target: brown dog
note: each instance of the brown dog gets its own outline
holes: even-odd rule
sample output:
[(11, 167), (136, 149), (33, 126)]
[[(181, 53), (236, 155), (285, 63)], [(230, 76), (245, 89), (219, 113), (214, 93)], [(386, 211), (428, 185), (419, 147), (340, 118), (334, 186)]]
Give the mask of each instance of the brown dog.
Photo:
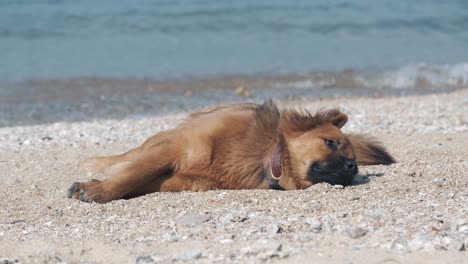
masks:
[(395, 161), (380, 144), (362, 135), (344, 135), (340, 129), (347, 121), (347, 116), (337, 110), (322, 111), (312, 116), (308, 111), (284, 110), (280, 112), (272, 101), (266, 101), (263, 105), (251, 104), (230, 105), (192, 114), (187, 120), (174, 129), (163, 131), (149, 138), (142, 146), (120, 155), (90, 159), (83, 164), (98, 171), (111, 174), (112, 178), (102, 181), (96, 180), (80, 183), (74, 182), (68, 191), (68, 197), (78, 199), (82, 201), (104, 203), (117, 199), (134, 197), (158, 191), (169, 192), (186, 190), (197, 191), (204, 191), (216, 189), (281, 189), (285, 190), (304, 189), (315, 183), (326, 182), (333, 184), (350, 185), (358, 170), (357, 164), (369, 165), (376, 164), (391, 164)]

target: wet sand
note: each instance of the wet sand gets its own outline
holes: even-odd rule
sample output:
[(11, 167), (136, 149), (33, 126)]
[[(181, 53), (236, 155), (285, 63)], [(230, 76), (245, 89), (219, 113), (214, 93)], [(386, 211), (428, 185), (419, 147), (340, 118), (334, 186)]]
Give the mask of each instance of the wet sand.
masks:
[[(337, 98), (319, 99), (293, 97), (280, 103), (285, 106), (302, 106), (312, 110), (325, 106), (338, 106), (349, 115), (349, 123), (344, 127), (345, 132), (368, 133), (383, 140), (399, 163), (388, 166), (369, 166), (360, 168), (360, 175), (351, 187), (339, 188), (319, 183), (306, 190), (285, 192), (264, 190), (156, 193), (129, 200), (121, 200), (102, 205), (83, 203), (66, 198), (66, 190), (73, 181), (105, 177), (79, 168), (78, 162), (90, 156), (115, 154), (136, 146), (153, 133), (176, 125), (196, 105), (172, 104), (172, 110), (155, 115), (141, 107), (143, 115), (109, 118), (67, 119), (68, 112), (47, 106), (42, 113), (58, 117), (44, 124), (33, 125), (8, 122), (0, 129), (0, 179), (2, 186), (0, 197), (0, 262), (17, 260), (22, 263), (163, 263), (172, 262), (227, 263), (265, 262), (296, 263), (315, 261), (319, 263), (384, 263), (467, 263), (468, 233), (468, 158), (468, 89), (463, 89), (451, 93), (375, 98), (349, 96)], [(117, 102), (122, 112), (135, 108), (135, 98)], [(9, 118), (13, 120), (18, 116), (13, 113)], [(113, 105), (102, 102), (104, 108)], [(3, 111), (2, 120), (8, 119)]]
[[(162, 116), (223, 103), (260, 102), (267, 98), (280, 98), (285, 101), (300, 100), (304, 101), (331, 98), (363, 96), (373, 98), (446, 93), (465, 88), (464, 81), (445, 86), (427, 80), (420, 76), (414, 80), (407, 81), (408, 87), (395, 87), (398, 82), (387, 85), (385, 81), (389, 72), (381, 73), (382, 76), (363, 72), (349, 70), (337, 72), (322, 72), (298, 74), (221, 75), (160, 80), (147, 78), (99, 78), (87, 77), (71, 79), (35, 79), (23, 81), (9, 82), (0, 81), (0, 127), (61, 122), (73, 122), (140, 117)], [(376, 82), (379, 78), (384, 79)]]

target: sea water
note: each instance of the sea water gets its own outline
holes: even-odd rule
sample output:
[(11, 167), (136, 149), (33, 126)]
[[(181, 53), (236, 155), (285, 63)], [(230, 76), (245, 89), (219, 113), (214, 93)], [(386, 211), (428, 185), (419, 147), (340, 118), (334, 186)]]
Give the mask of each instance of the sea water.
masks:
[(435, 0), (415, 1), (397, 0), (303, 0), (291, 1), (275, 0), (237, 1), (217, 0), (156, 0), (126, 1), (104, 0), (99, 1), (49, 0), (0, 0), (0, 84), (0, 90), (10, 89), (12, 83), (28, 80), (48, 80), (107, 79), (149, 78), (157, 80), (203, 78), (222, 76), (272, 76), (305, 75), (309, 77), (295, 82), (291, 87), (335, 87), (350, 74), (352, 80), (341, 85), (372, 87), (456, 86), (461, 87), (468, 85), (468, 1), (458, 0), (445, 1)]

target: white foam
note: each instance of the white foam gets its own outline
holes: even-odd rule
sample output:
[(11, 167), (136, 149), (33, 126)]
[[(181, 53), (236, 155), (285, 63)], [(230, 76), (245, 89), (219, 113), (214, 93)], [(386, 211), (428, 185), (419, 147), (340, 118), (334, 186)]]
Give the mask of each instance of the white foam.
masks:
[(398, 89), (413, 88), (424, 88), (428, 87), (437, 88), (453, 87), (457, 88), (468, 87), (468, 63), (464, 62), (452, 65), (446, 64), (442, 65), (422, 63), (412, 64), (406, 65), (395, 69), (373, 72), (357, 70), (342, 72), (313, 74), (307, 79), (289, 84), (295, 88), (321, 88), (328, 87), (351, 88), (394, 88)]
[(400, 68), (396, 70), (382, 73), (377, 75), (375, 79), (370, 81), (370, 84), (379, 87), (406, 88), (411, 88), (425, 86), (435, 87), (440, 86), (447, 86), (456, 87), (468, 85), (468, 63), (461, 63), (453, 65), (439, 65), (420, 63), (419, 64), (409, 65)]

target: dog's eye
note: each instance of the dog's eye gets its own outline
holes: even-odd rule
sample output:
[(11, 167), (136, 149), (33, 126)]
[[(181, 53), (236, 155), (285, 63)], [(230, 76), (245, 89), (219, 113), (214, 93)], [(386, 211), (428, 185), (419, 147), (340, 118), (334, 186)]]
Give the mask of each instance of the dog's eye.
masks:
[(326, 145), (331, 148), (334, 149), (336, 148), (337, 144), (337, 142), (333, 140), (329, 139), (324, 139)]

